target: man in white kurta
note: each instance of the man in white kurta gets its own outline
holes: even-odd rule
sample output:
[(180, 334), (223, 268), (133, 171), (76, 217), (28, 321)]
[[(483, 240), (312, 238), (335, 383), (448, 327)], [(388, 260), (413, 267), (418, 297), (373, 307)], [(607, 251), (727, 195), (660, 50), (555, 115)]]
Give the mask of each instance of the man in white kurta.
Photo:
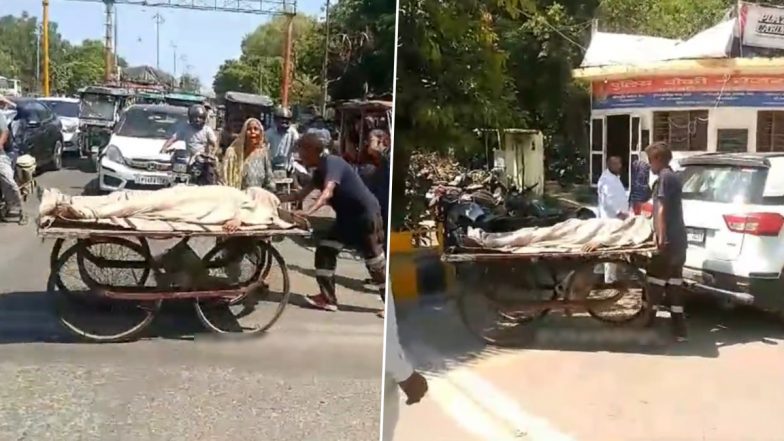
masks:
[(413, 404), (419, 402), (427, 391), (427, 382), (421, 374), (415, 371), (413, 367), (407, 360), (399, 340), (398, 330), (396, 320), (394, 298), (387, 298), (385, 361), (382, 431), (382, 441), (392, 441), (399, 414), (399, 388), (403, 389), (407, 397), (407, 404)]
[[(620, 157), (612, 156), (607, 160), (607, 167), (602, 174), (598, 182), (598, 202), (599, 218), (612, 219), (626, 219), (629, 214), (629, 204), (625, 189), (621, 180), (620, 175), (622, 168), (622, 162)], [(605, 283), (612, 283), (618, 280), (617, 275), (617, 265), (609, 263), (605, 265)]]

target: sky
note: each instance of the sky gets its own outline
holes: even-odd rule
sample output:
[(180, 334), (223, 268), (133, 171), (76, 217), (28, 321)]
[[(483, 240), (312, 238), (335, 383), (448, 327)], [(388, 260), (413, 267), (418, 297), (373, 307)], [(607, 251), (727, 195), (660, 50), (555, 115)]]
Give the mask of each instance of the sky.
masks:
[[(176, 45), (177, 75), (187, 72), (198, 77), (203, 86), (210, 87), (217, 69), (225, 60), (238, 57), (243, 37), (268, 20), (269, 16), (260, 15), (164, 8), (158, 8), (118, 4), (117, 8), (118, 52), (131, 66), (142, 65), (156, 66), (156, 26), (153, 16), (158, 13), (166, 20), (160, 27), (160, 68), (171, 73), (174, 69), (175, 52), (172, 43)], [(64, 38), (77, 44), (85, 39), (104, 39), (104, 4), (85, 1), (63, 0), (50, 0), (49, 14), (50, 20), (58, 24), (58, 30)], [(42, 17), (41, 0), (0, 0), (0, 15), (19, 15), (26, 10), (31, 16)], [(324, 0), (297, 0), (297, 12), (312, 15), (323, 15)]]

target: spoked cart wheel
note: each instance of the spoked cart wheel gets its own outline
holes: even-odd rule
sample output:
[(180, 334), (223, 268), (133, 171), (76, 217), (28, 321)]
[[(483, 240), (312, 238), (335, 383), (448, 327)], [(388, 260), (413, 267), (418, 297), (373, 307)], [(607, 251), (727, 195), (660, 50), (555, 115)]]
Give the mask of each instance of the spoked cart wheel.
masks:
[[(66, 239), (62, 238), (56, 239), (50, 254), (50, 268), (54, 268), (61, 254), (62, 250), (72, 246), (78, 241), (73, 239), (68, 240), (68, 242), (66, 245)], [(149, 245), (146, 239), (142, 237), (138, 237), (139, 245), (141, 245), (147, 255), (151, 255)], [(126, 239), (114, 238), (114, 240), (121, 240), (127, 243), (131, 242)]]
[(219, 334), (260, 334), (268, 330), (279, 319), (288, 303), (290, 296), (290, 280), (284, 259), (271, 243), (266, 241), (250, 241), (246, 238), (237, 238), (220, 242), (204, 256), (203, 260), (209, 269), (212, 277), (225, 280), (225, 284), (232, 288), (242, 288), (240, 293), (224, 297), (201, 299), (194, 302), (197, 316), (206, 328)]
[[(586, 300), (595, 301), (594, 305), (587, 308), (588, 314), (593, 318), (604, 323), (612, 325), (626, 325), (634, 323), (644, 326), (648, 324), (652, 318), (651, 313), (653, 309), (648, 299), (644, 276), (637, 267), (626, 263), (616, 263), (618, 278), (622, 281), (611, 284), (604, 284), (604, 275), (597, 275), (593, 274), (594, 278), (598, 277), (597, 283), (591, 287), (589, 292), (584, 293)], [(592, 271), (592, 267), (579, 270), (586, 277), (590, 276), (586, 273)]]
[[(526, 337), (527, 325), (549, 314), (550, 308), (526, 308), (530, 303), (554, 300), (558, 297), (556, 287), (559, 281), (556, 272), (545, 266), (539, 266), (535, 272), (524, 268), (504, 267), (507, 274), (505, 279), (493, 278), (493, 273), (499, 269), (498, 265), (484, 265), (475, 263), (458, 267), (458, 277), (467, 271), (480, 271), (469, 276), (468, 279), (473, 279), (475, 283), (468, 283), (457, 299), (457, 306), (462, 322), (472, 333), (487, 343), (496, 346), (517, 346)], [(516, 280), (515, 286), (509, 285), (494, 285), (491, 280)]]
[[(150, 256), (141, 245), (127, 240), (115, 238), (102, 238), (78, 241), (61, 254), (53, 266), (47, 285), (48, 292), (55, 296), (56, 311), (62, 324), (72, 333), (93, 342), (105, 343), (127, 341), (137, 338), (153, 320), (162, 303), (161, 299), (140, 301), (107, 299), (96, 292), (102, 289), (125, 290), (141, 290), (146, 282), (153, 264)], [(82, 281), (81, 286), (77, 287), (65, 282), (67, 270), (75, 262), (76, 272)]]

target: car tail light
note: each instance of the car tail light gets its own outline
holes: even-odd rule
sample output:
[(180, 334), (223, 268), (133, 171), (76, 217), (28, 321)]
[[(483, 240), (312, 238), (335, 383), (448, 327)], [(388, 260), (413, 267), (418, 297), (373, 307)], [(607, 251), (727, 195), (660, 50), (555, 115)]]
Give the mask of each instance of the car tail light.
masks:
[(734, 232), (754, 235), (759, 236), (778, 236), (784, 224), (784, 217), (778, 213), (752, 213), (733, 215), (724, 215), (723, 217), (729, 230)]
[(652, 217), (653, 213), (653, 204), (650, 202), (645, 202), (641, 207), (640, 211), (642, 215), (649, 218)]

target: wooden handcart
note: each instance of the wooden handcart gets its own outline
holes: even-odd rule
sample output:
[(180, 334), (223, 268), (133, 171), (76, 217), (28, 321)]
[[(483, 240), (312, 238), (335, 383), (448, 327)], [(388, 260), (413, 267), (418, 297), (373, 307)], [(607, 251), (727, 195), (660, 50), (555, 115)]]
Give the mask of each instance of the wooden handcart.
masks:
[[(461, 319), (468, 329), (488, 343), (499, 346), (515, 345), (523, 327), (545, 316), (552, 311), (560, 311), (568, 315), (587, 312), (594, 319), (613, 325), (633, 324), (646, 327), (652, 322), (654, 309), (649, 303), (645, 288), (644, 268), (657, 251), (653, 243), (635, 247), (599, 250), (591, 252), (546, 252), (510, 253), (478, 248), (463, 248), (451, 250), (442, 256), (442, 260), (454, 266), (456, 277), (456, 285), (460, 287), (457, 302)], [(598, 270), (603, 263), (615, 263), (619, 269), (620, 281), (608, 284)]]
[[(46, 289), (54, 298), (60, 322), (71, 332), (92, 342), (117, 342), (137, 339), (154, 320), (164, 300), (192, 300), (198, 318), (206, 328), (216, 333), (257, 335), (266, 331), (280, 318), (290, 298), (290, 282), (285, 260), (273, 244), (286, 237), (310, 235), (311, 229), (306, 220), (282, 212), (280, 216), (295, 222), (295, 227), (287, 229), (255, 229), (244, 227), (233, 233), (224, 232), (219, 227), (187, 230), (160, 229), (156, 231), (96, 223), (56, 221), (50, 225), (38, 227), (39, 237), (55, 239), (50, 259), (50, 273)], [(206, 243), (215, 245), (200, 257), (195, 249)], [(154, 256), (152, 248), (159, 248), (165, 251)], [(188, 244), (202, 242), (193, 247)]]

